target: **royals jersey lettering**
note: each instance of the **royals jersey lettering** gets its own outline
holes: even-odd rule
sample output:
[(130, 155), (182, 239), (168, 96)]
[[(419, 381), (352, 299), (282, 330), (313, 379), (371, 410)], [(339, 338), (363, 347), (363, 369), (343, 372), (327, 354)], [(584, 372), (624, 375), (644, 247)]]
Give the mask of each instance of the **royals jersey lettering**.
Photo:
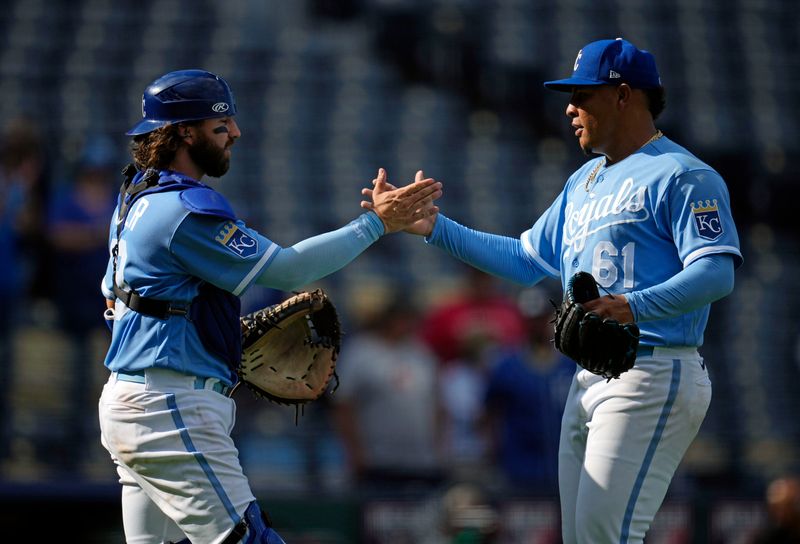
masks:
[[(571, 176), (560, 195), (540, 219), (520, 237), (525, 249), (550, 275), (560, 276), (563, 285), (576, 272), (583, 270), (591, 273), (602, 287), (615, 294), (639, 291), (664, 282), (695, 260), (705, 255), (724, 253), (733, 255), (737, 265), (742, 261), (737, 232), (731, 214), (728, 191), (720, 175), (685, 149), (663, 137), (621, 161), (606, 167), (600, 167), (601, 157), (589, 162)], [(641, 342), (647, 345), (701, 346), (710, 306), (705, 306), (675, 318), (640, 323)]]

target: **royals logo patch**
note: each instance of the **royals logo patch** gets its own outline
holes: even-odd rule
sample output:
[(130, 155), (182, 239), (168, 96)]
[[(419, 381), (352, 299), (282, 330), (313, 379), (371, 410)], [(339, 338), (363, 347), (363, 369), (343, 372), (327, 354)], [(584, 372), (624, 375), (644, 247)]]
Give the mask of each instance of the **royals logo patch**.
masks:
[(227, 222), (214, 239), (237, 255), (243, 258), (249, 257), (257, 253), (258, 249), (258, 240), (247, 233), (241, 230), (233, 222)]
[(694, 218), (695, 226), (700, 237), (710, 240), (715, 240), (721, 236), (723, 232), (719, 211), (717, 199), (692, 202), (690, 204)]

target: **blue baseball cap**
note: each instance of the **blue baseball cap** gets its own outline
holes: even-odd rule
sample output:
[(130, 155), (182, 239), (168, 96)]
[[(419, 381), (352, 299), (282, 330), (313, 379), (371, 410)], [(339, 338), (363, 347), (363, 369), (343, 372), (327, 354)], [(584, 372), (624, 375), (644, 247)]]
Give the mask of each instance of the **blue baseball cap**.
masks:
[(595, 41), (585, 46), (579, 51), (575, 62), (572, 76), (565, 79), (544, 82), (544, 87), (553, 90), (570, 92), (574, 86), (616, 85), (624, 82), (634, 88), (648, 89), (661, 86), (661, 80), (657, 70), (654, 56), (647, 51), (639, 49), (631, 43), (621, 38)]

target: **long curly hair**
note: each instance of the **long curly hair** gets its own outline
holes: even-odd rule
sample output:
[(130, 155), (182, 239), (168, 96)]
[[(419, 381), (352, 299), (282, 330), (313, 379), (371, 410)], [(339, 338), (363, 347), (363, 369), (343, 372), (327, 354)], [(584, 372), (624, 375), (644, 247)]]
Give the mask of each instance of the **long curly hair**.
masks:
[(195, 122), (187, 122), (167, 125), (151, 132), (133, 137), (131, 144), (131, 153), (137, 170), (144, 170), (148, 168), (153, 168), (159, 170), (167, 169), (174, 159), (177, 151), (183, 141), (178, 129), (179, 125), (189, 125), (198, 124)]

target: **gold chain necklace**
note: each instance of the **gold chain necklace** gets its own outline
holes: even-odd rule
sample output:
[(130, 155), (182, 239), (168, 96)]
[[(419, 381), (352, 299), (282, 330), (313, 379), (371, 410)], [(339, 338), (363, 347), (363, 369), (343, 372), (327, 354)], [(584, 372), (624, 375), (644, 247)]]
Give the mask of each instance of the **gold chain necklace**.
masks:
[[(606, 163), (606, 157), (604, 157), (600, 160), (587, 177), (584, 186), (586, 192), (589, 192), (589, 189), (599, 171)], [(661, 130), (657, 130), (657, 132), (644, 144), (638, 149), (640, 149), (657, 140), (661, 138), (663, 134)]]

